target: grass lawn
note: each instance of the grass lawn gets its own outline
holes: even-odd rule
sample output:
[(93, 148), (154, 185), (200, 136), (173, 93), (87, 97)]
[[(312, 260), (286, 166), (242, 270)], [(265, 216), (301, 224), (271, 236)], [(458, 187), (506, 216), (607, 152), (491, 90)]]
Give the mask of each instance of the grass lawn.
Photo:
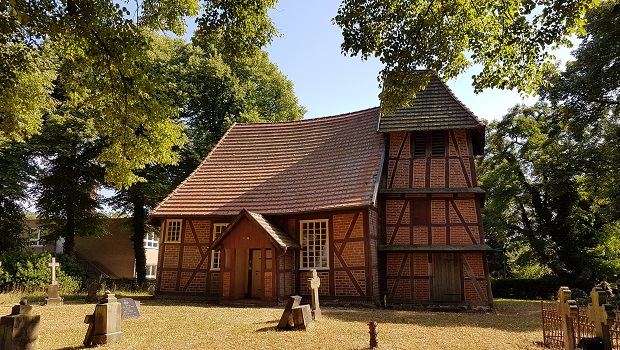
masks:
[[(282, 313), (283, 308), (235, 308), (177, 301), (146, 299), (141, 301), (141, 318), (122, 320), (123, 341), (100, 347), (106, 349), (353, 349), (367, 349), (369, 344), (368, 321), (378, 321), (378, 337), (380, 349), (520, 349), (537, 349), (535, 342), (542, 339), (539, 301), (496, 300), (496, 313), (482, 314), (424, 312), (353, 308), (323, 308), (323, 317), (310, 331), (276, 331), (275, 327)], [(34, 313), (41, 315), (38, 349), (80, 349), (88, 326), (83, 323), (84, 315), (94, 312), (94, 304), (88, 304), (78, 301), (69, 301), (60, 306), (35, 306)], [(0, 315), (9, 315), (11, 304), (0, 305)]]

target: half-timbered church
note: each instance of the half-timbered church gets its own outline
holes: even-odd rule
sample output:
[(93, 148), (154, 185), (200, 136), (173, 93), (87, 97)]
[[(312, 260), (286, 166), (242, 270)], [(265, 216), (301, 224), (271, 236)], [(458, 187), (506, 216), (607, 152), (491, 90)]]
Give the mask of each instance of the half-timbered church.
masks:
[(474, 158), (483, 153), (485, 125), (457, 99), (447, 86), (434, 75), (426, 89), (418, 94), (411, 107), (382, 116), (379, 107), (330, 117), (290, 122), (238, 124), (232, 126), (198, 168), (153, 211), (150, 222), (161, 226), (160, 251), (157, 273), (156, 295), (163, 297), (204, 298), (224, 303), (252, 299), (268, 304), (280, 303), (293, 294), (310, 295), (306, 282), (315, 268), (321, 280), (319, 294), (325, 301), (427, 305), (445, 305), (466, 308), (491, 308), (492, 300), (481, 215), (484, 193), (477, 183)]

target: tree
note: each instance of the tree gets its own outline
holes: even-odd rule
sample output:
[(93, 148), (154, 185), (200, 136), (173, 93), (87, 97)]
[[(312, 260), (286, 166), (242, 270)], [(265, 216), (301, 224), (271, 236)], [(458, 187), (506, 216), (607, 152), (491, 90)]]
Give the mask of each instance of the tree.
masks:
[[(605, 189), (607, 183), (597, 181), (600, 176), (612, 169), (606, 168), (608, 154), (599, 146), (606, 143), (604, 134), (588, 133), (577, 139), (568, 130), (567, 125), (554, 115), (555, 110), (543, 102), (531, 107), (515, 107), (500, 121), (490, 125), (486, 154), (479, 167), (480, 179), (489, 196), (483, 212), (485, 228), (493, 245), (516, 251), (525, 248), (524, 252), (560, 277), (591, 279), (598, 277), (612, 266), (618, 266), (620, 262), (620, 250), (617, 243), (609, 245), (620, 237), (617, 221), (607, 215), (610, 205)], [(604, 259), (609, 262), (605, 268)]]
[(153, 165), (137, 172), (146, 182), (136, 183), (126, 189), (118, 190), (112, 200), (116, 208), (129, 213), (133, 219), (133, 238), (138, 284), (145, 280), (145, 257), (143, 243), (145, 235), (145, 222), (151, 210), (186, 177), (192, 172), (234, 122), (272, 121), (295, 120), (303, 116), (305, 109), (299, 105), (293, 91), (292, 83), (284, 76), (262, 51), (249, 51), (245, 56), (221, 53), (225, 46), (223, 37), (219, 34), (207, 35), (203, 33), (189, 44), (179, 39), (172, 39), (157, 35), (152, 36), (153, 47), (149, 54), (154, 58), (153, 73), (162, 77), (174, 87), (167, 92), (181, 111), (179, 117), (187, 127), (188, 143), (180, 150), (181, 158), (178, 165), (170, 166)]
[(99, 212), (101, 205), (96, 189), (103, 183), (104, 168), (94, 160), (102, 146), (94, 131), (92, 120), (82, 115), (68, 113), (64, 114), (54, 114), (47, 117), (41, 134), (30, 139), (30, 146), (39, 166), (39, 172), (34, 190), (38, 196), (36, 208), (50, 239), (64, 238), (64, 253), (73, 254), (75, 243), (75, 236), (96, 236), (106, 233), (107, 223), (105, 216)]
[(10, 142), (0, 145), (0, 185), (0, 253), (8, 252), (17, 250), (23, 246), (24, 241), (22, 235), (24, 228), (24, 221), (25, 217), (23, 204), (27, 197), (27, 187), (33, 176), (33, 167), (28, 154), (23, 147), (15, 142)]
[(385, 66), (379, 76), (384, 91), (380, 95), (383, 107), (388, 110), (408, 105), (414, 95), (428, 84), (429, 74), (418, 72), (417, 68), (432, 69), (446, 79), (455, 78), (474, 63), (482, 66), (482, 71), (474, 76), (473, 86), (477, 92), (487, 88), (517, 89), (522, 92), (532, 93), (541, 85), (544, 74), (553, 68), (553, 57), (546, 51), (556, 46), (569, 46), (571, 35), (583, 33), (584, 14), (599, 1), (577, 0), (558, 2), (542, 0), (473, 1), (395, 0), (343, 0), (334, 21), (342, 28), (344, 40), (342, 46), (342, 53), (364, 57), (377, 56)]
[[(50, 91), (54, 75), (40, 62), (49, 62), (48, 53), (62, 63), (60, 77), (56, 81), (62, 84), (68, 98), (62, 104), (81, 111), (96, 111), (94, 129), (104, 142), (97, 160), (106, 165), (106, 179), (118, 186), (127, 186), (141, 179), (132, 172), (152, 163), (167, 164), (177, 161), (178, 156), (173, 149), (183, 144), (182, 126), (170, 119), (178, 112), (161, 95), (160, 85), (149, 80), (149, 64), (145, 57), (149, 42), (144, 30), (169, 30), (179, 35), (184, 32), (184, 16), (192, 16), (198, 12), (197, 0), (184, 0), (172, 2), (158, 1), (136, 1), (134, 13), (112, 1), (72, 0), (68, 1), (45, 0), (41, 1), (0, 1), (0, 53), (4, 62), (0, 67), (0, 77), (8, 77), (0, 93), (0, 101), (16, 101), (2, 105), (4, 110), (0, 109), (2, 131), (0, 140), (19, 140), (36, 132), (42, 116), (52, 110), (56, 101), (44, 92)], [(29, 99), (27, 94), (31, 89), (34, 98)]]

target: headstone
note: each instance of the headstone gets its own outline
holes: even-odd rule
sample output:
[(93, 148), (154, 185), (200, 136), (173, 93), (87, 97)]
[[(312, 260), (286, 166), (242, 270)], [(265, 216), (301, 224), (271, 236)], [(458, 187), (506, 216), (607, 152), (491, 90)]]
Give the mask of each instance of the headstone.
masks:
[(313, 324), (312, 314), (310, 305), (303, 305), (297, 306), (292, 308), (292, 315), (294, 326), (294, 328), (299, 329), (305, 330), (309, 328), (313, 327), (314, 323)]
[(311, 291), (311, 306), (313, 314), (314, 320), (319, 320), (321, 317), (321, 311), (319, 303), (319, 297), (318, 290), (320, 286), (320, 280), (315, 269), (312, 269), (312, 278), (308, 279), (308, 286)]
[(588, 314), (590, 321), (594, 323), (595, 327), (595, 334), (603, 340), (604, 350), (612, 350), (611, 343), (610, 327), (614, 324), (615, 318), (615, 312), (611, 304), (607, 304), (607, 292), (602, 288), (598, 287), (594, 287), (591, 292), (590, 295), (592, 302), (588, 306)]
[(85, 299), (86, 302), (97, 302), (98, 298), (97, 294), (98, 294), (101, 288), (101, 284), (100, 283), (95, 281), (95, 282), (90, 283), (87, 289), (87, 295)]
[(121, 298), (117, 300), (121, 305), (121, 319), (139, 318), (140, 314), (139, 307), (141, 302), (135, 300), (131, 298)]
[(51, 268), (52, 279), (50, 284), (47, 289), (46, 305), (57, 305), (62, 304), (62, 299), (59, 295), (59, 286), (56, 280), (56, 267), (61, 265), (55, 261), (55, 257), (52, 257), (52, 262), (47, 265)]
[(299, 306), (302, 298), (296, 295), (294, 296), (290, 296), (284, 311), (278, 324), (276, 329), (285, 329), (294, 327), (294, 323), (292, 319), (292, 311), (293, 307)]
[(87, 315), (84, 322), (90, 325), (85, 336), (84, 345), (89, 346), (92, 344), (102, 344), (113, 343), (122, 340), (121, 323), (121, 305), (110, 291), (106, 291), (105, 295), (100, 303), (95, 306), (95, 311), (93, 315)]
[(370, 340), (370, 349), (374, 349), (378, 348), (378, 344), (377, 331), (378, 326), (377, 322), (373, 321), (368, 323), (369, 328)]
[(575, 341), (573, 321), (578, 315), (577, 303), (573, 300), (570, 300), (571, 292), (569, 288), (565, 286), (561, 286), (558, 291), (558, 314), (562, 320), (562, 327), (564, 342), (564, 350), (575, 350)]
[(13, 307), (11, 315), (0, 317), (0, 349), (18, 349), (31, 350), (36, 349), (38, 340), (38, 333), (40, 322), (40, 315), (32, 315), (32, 306), (28, 305), (27, 299), (23, 299), (20, 304)]

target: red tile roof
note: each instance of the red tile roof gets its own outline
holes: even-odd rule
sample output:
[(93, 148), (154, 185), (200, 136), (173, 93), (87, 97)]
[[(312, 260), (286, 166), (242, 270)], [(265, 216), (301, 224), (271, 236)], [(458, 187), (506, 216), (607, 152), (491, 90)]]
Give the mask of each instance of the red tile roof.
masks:
[(163, 201), (152, 213), (151, 220), (160, 217), (202, 216), (213, 215), (236, 215), (243, 209), (262, 214), (283, 214), (372, 205), (376, 196), (377, 184), (384, 143), (382, 134), (377, 132), (380, 111), (378, 107), (361, 111), (330, 117), (290, 122), (242, 124), (233, 125), (199, 167)]

